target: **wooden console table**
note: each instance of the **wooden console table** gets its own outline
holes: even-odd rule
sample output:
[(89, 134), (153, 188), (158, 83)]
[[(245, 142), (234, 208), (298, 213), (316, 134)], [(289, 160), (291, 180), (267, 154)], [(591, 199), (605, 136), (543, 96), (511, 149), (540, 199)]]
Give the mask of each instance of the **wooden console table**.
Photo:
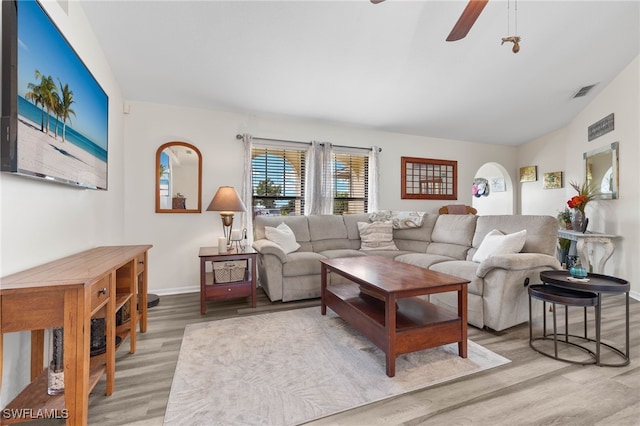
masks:
[(588, 269), (590, 262), (588, 252), (588, 243), (595, 243), (602, 244), (605, 250), (605, 252), (599, 262), (598, 267), (595, 272), (603, 273), (605, 264), (614, 252), (615, 247), (612, 240), (618, 238), (618, 235), (590, 232), (583, 233), (578, 231), (560, 229), (558, 232), (558, 237), (568, 239), (572, 241), (572, 246), (570, 249), (570, 255), (575, 247), (575, 252), (578, 255), (583, 266)]
[[(25, 331), (31, 331), (31, 383), (12, 401), (7, 405), (0, 421), (3, 425), (31, 420), (42, 411), (66, 419), (67, 425), (86, 425), (88, 421), (88, 395), (106, 371), (106, 394), (110, 395), (114, 391), (116, 334), (123, 338), (129, 336), (130, 352), (134, 353), (136, 349), (136, 325), (145, 333), (147, 324), (147, 253), (151, 245), (98, 247), (1, 278), (0, 292), (0, 378), (2, 371), (2, 342), (5, 333)], [(44, 358), (44, 329), (64, 326), (64, 366), (65, 388), (64, 394), (52, 396), (47, 395), (47, 371)], [(106, 353), (90, 358), (91, 317), (104, 317), (106, 332)], [(128, 303), (130, 307), (130, 320), (116, 327), (115, 320), (116, 312)], [(14, 413), (6, 419), (4, 413)]]

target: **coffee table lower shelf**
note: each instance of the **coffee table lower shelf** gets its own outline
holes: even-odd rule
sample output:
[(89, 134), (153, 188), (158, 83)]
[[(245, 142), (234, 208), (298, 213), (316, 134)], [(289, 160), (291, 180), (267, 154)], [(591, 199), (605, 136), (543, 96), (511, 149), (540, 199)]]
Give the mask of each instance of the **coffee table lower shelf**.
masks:
[(463, 331), (462, 319), (455, 313), (417, 297), (399, 298), (396, 305), (396, 327), (387, 327), (386, 321), (385, 302), (371, 296), (361, 293), (358, 285), (349, 283), (327, 286), (324, 300), (323, 315), (326, 311), (325, 307), (329, 307), (348, 323), (364, 335), (386, 354), (387, 362), (386, 370), (389, 377), (395, 376), (395, 358), (399, 355), (452, 343), (459, 343), (459, 355), (465, 359), (467, 355), (466, 335)]

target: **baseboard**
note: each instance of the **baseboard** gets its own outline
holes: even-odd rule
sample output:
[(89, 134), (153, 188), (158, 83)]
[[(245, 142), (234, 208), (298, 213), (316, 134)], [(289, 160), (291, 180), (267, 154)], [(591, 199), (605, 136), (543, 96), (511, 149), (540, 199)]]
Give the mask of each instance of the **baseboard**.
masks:
[(151, 289), (148, 290), (149, 293), (153, 293), (160, 296), (171, 295), (200, 292), (200, 288), (198, 284), (198, 286), (192, 286), (178, 287), (159, 290)]

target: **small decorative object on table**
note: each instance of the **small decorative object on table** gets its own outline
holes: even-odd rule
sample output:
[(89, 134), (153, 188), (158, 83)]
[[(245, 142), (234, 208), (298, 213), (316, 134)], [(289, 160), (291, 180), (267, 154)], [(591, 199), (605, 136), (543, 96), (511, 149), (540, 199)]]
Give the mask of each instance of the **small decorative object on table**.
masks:
[(570, 185), (579, 193), (566, 201), (569, 208), (573, 209), (572, 220), (572, 227), (574, 231), (586, 232), (588, 221), (584, 213), (587, 203), (595, 199), (600, 194), (594, 189), (589, 187), (586, 182), (581, 184), (574, 182), (570, 182)]
[(570, 274), (573, 278), (582, 279), (586, 278), (588, 274), (587, 271), (582, 265), (580, 261), (578, 261), (575, 265), (570, 268), (569, 272)]

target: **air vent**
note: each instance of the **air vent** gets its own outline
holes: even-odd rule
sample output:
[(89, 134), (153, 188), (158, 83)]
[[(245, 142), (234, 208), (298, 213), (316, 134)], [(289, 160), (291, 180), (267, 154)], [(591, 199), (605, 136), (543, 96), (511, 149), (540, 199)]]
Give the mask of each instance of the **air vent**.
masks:
[(577, 98), (582, 97), (587, 95), (596, 84), (591, 84), (593, 85), (586, 86), (581, 88), (573, 97), (573, 98)]

